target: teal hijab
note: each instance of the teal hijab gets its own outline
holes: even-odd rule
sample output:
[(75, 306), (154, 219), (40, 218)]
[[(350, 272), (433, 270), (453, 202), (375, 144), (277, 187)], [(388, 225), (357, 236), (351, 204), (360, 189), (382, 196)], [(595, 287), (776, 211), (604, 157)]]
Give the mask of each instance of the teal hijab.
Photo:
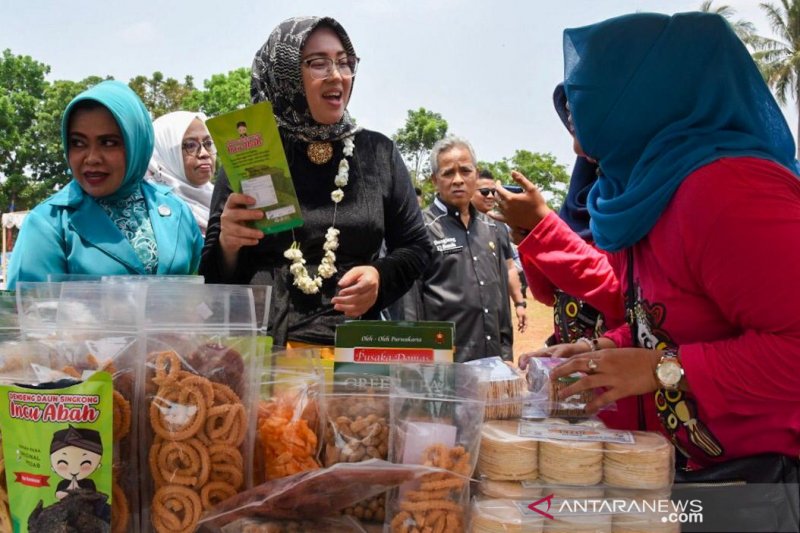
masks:
[(602, 174), (588, 196), (592, 233), (598, 246), (614, 252), (633, 245), (650, 231), (684, 179), (695, 170), (719, 158), (751, 156), (775, 161), (797, 174), (794, 140), (779, 108), (746, 49), (722, 16), (704, 13), (686, 13), (670, 16), (659, 14), (628, 15), (564, 32), (565, 86), (577, 137), (586, 154), (599, 161)]
[(154, 132), (150, 116), (146, 108), (135, 92), (125, 84), (118, 81), (110, 80), (100, 83), (76, 96), (68, 105), (63, 115), (61, 128), (62, 142), (66, 156), (68, 157), (68, 128), (71, 114), (77, 104), (84, 101), (95, 101), (109, 110), (120, 128), (124, 143), (126, 159), (126, 172), (120, 188), (104, 199), (115, 200), (129, 197), (140, 187), (146, 172), (154, 147)]

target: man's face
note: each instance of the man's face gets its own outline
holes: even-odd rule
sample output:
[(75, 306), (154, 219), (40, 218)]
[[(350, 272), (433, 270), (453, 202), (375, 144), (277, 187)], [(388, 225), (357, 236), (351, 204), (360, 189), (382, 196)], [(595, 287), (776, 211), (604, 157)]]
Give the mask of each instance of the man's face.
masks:
[(457, 145), (452, 148), (438, 155), (439, 171), (433, 178), (438, 193), (443, 201), (461, 210), (468, 206), (475, 191), (477, 175), (476, 167), (468, 149), (462, 146)]
[(495, 206), (495, 183), (493, 180), (486, 178), (478, 178), (476, 181), (476, 188), (472, 198), (472, 202), (476, 209), (482, 213), (486, 213), (492, 210)]

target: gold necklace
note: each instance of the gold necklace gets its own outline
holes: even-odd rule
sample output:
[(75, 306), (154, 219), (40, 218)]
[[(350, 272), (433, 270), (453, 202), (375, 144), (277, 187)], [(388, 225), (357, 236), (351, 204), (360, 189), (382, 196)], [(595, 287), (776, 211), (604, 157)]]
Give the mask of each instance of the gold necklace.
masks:
[(333, 155), (333, 145), (329, 142), (310, 142), (307, 148), (307, 155), (310, 161), (318, 165), (322, 165), (328, 163), (331, 159)]

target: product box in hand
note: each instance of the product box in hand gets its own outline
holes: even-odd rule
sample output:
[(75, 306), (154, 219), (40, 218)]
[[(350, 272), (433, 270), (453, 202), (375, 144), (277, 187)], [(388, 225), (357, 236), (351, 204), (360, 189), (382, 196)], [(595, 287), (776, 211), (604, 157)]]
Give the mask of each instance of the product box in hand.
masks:
[(370, 373), (388, 375), (390, 364), (453, 362), (453, 347), (454, 323), (447, 322), (422, 321), (418, 322), (402, 321), (352, 321), (338, 326), (336, 331), (334, 372)]
[(225, 170), (232, 191), (255, 197), (256, 203), (250, 208), (262, 210), (266, 215), (263, 219), (254, 223), (254, 227), (268, 234), (289, 230), (303, 224), (301, 211), (270, 102), (261, 102), (254, 105), (209, 119), (206, 124), (217, 148), (218, 156)]

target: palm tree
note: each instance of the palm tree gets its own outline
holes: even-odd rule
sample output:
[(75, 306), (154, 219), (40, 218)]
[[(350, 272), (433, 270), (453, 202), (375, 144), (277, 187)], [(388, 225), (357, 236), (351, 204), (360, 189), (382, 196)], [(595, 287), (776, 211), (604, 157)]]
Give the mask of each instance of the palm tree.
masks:
[(700, 11), (704, 12), (717, 14), (725, 18), (730, 24), (736, 34), (751, 50), (755, 48), (760, 39), (756, 34), (756, 29), (753, 23), (742, 19), (734, 21), (733, 18), (736, 13), (735, 9), (728, 5), (723, 5), (716, 7), (712, 7), (713, 0), (704, 0), (700, 7)]
[[(768, 84), (772, 87), (778, 101), (784, 106), (787, 102), (787, 96), (791, 94), (796, 106), (800, 106), (800, 0), (780, 0), (781, 5), (777, 6), (770, 3), (760, 3), (761, 8), (765, 11), (773, 32), (778, 37), (774, 39), (760, 37), (756, 44), (757, 50), (753, 55), (761, 70)], [(798, 124), (798, 133), (800, 133), (800, 118)], [(800, 146), (798, 146), (798, 157), (800, 157)]]

